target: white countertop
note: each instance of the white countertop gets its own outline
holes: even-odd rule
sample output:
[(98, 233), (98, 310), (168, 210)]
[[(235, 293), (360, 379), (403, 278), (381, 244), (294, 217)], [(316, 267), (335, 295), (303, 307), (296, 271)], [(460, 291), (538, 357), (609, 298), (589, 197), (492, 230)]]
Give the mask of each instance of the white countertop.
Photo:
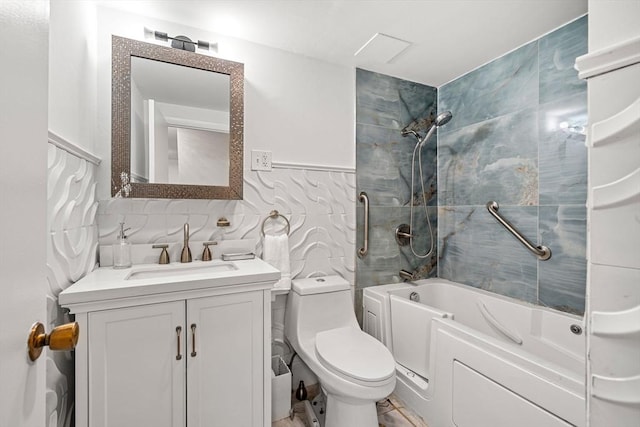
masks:
[[(268, 289), (281, 278), (280, 271), (258, 258), (256, 259), (225, 262), (216, 260), (206, 262), (196, 261), (187, 264), (173, 263), (165, 265), (151, 264), (141, 264), (125, 269), (115, 269), (111, 267), (98, 268), (59, 294), (59, 302), (62, 307), (69, 307), (75, 305), (109, 300), (197, 290), (239, 287), (243, 285), (257, 285), (262, 284), (261, 288)], [(127, 279), (132, 273), (146, 271), (159, 272), (166, 269), (168, 275), (149, 278)], [(213, 266), (217, 264), (231, 264), (238, 269), (228, 270), (213, 270), (206, 271), (206, 267)]]

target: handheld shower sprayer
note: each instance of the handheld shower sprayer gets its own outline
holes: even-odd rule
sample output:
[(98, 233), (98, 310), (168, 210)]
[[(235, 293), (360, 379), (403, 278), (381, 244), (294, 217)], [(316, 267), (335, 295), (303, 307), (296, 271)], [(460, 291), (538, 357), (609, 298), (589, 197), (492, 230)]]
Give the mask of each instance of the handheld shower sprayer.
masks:
[(418, 141), (420, 148), (430, 138), (435, 129), (440, 127), (446, 124), (450, 121), (452, 117), (452, 113), (449, 111), (445, 111), (437, 116), (431, 123), (424, 138), (419, 135), (415, 130), (405, 128), (401, 130), (401, 136), (413, 135)]
[[(416, 151), (418, 154), (419, 172), (422, 195), (422, 203), (430, 236), (430, 248), (428, 252), (424, 254), (419, 254), (414, 250), (413, 243), (413, 238), (414, 210), (413, 201), (410, 202), (410, 223), (408, 227), (409, 243), (412, 253), (419, 258), (426, 258), (432, 255), (434, 248), (434, 237), (425, 199), (426, 197), (423, 173), (421, 150), (423, 145), (429, 140), (435, 130), (449, 122), (453, 114), (449, 111), (445, 111), (437, 116), (431, 123), (424, 138), (421, 137), (415, 130), (405, 127), (401, 132), (402, 136), (412, 135), (418, 140), (413, 151), (411, 170), (411, 200), (414, 196), (415, 164)], [(396, 239), (399, 243), (404, 240), (398, 238), (398, 230), (404, 230), (400, 228), (407, 225), (404, 224), (396, 229)]]
[(445, 111), (437, 116), (434, 122), (435, 127), (440, 127), (444, 125), (450, 121), (452, 117), (452, 113), (449, 111)]

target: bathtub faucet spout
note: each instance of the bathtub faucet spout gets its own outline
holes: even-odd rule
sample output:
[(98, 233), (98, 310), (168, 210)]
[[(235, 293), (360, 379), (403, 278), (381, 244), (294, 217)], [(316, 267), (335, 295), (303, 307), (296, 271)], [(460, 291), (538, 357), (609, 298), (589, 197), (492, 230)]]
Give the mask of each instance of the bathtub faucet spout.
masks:
[(414, 273), (409, 272), (403, 269), (401, 270), (400, 270), (399, 274), (402, 279), (406, 281), (414, 281), (415, 279)]

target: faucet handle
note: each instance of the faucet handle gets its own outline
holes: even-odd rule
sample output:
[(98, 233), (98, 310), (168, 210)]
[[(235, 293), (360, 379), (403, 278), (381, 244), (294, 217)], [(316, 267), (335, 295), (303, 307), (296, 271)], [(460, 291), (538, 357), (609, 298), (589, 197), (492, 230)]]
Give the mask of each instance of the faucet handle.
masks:
[(170, 263), (169, 254), (167, 250), (167, 249), (169, 245), (167, 244), (155, 244), (151, 246), (153, 247), (151, 248), (158, 249), (158, 248), (162, 249), (162, 251), (159, 258), (159, 264), (168, 264)]
[(202, 261), (211, 261), (212, 259), (212, 255), (209, 246), (212, 245), (216, 245), (219, 243), (215, 241), (206, 241), (208, 242), (203, 242), (204, 250), (202, 256)]

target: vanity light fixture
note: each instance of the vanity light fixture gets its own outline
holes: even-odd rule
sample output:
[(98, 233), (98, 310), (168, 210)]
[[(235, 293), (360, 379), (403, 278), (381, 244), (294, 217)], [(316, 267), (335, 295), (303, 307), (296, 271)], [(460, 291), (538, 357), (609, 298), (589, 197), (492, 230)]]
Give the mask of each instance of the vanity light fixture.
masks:
[(196, 42), (192, 41), (190, 38), (181, 35), (173, 37), (164, 32), (157, 31), (144, 27), (144, 34), (146, 39), (154, 39), (163, 41), (167, 41), (171, 40), (171, 47), (182, 50), (195, 52), (196, 46), (201, 49), (215, 51), (217, 52), (218, 44), (200, 40)]

